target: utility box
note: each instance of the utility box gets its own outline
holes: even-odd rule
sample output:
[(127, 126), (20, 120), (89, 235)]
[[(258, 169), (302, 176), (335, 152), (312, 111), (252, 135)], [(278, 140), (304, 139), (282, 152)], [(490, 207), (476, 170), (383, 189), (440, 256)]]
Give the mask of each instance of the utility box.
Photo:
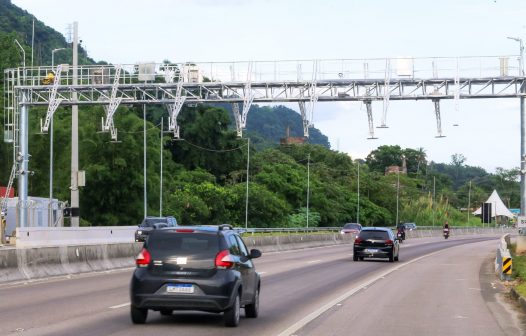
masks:
[(138, 80), (146, 82), (150, 81), (150, 82), (155, 80), (155, 63), (140, 63), (142, 64), (138, 64)]
[(93, 84), (109, 84), (110, 82), (110, 68), (106, 68), (103, 67), (92, 70), (91, 76), (91, 79)]
[(80, 187), (84, 187), (86, 183), (85, 180), (85, 171), (83, 170), (81, 170), (77, 172), (77, 186)]
[(191, 63), (187, 63), (184, 67), (185, 81), (191, 83), (196, 83), (201, 82), (201, 77), (198, 65)]
[[(55, 199), (53, 199), (50, 205), (49, 198), (33, 197), (28, 197), (28, 208), (27, 225), (31, 227), (44, 227), (63, 226), (63, 216), (60, 208), (62, 203)], [(19, 225), (18, 218), (18, 210), (19, 206), (18, 202), (19, 198), (17, 196), (12, 198), (8, 198), (7, 205), (6, 227), (5, 232), (6, 236), (12, 236)], [(50, 221), (50, 210), (52, 213), (52, 217)]]
[(404, 77), (413, 77), (414, 73), (414, 68), (413, 59), (411, 58), (397, 58), (396, 61), (396, 66), (397, 76)]
[(500, 59), (499, 57), (500, 63), (500, 76), (503, 77), (509, 76), (509, 58), (507, 57), (501, 57)]

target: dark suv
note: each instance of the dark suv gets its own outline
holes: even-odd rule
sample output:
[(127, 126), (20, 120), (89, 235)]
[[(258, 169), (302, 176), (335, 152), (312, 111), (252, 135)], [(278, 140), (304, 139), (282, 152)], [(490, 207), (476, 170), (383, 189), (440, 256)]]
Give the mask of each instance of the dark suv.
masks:
[(137, 267), (133, 274), (130, 287), (131, 309), (131, 318), (133, 323), (140, 324), (146, 323), (148, 309), (158, 311), (163, 315), (171, 315), (174, 310), (194, 310), (219, 313), (223, 311), (225, 325), (234, 327), (238, 325), (240, 316), (240, 309), (244, 307), (246, 317), (254, 318), (258, 316), (259, 307), (260, 277), (256, 271), (252, 259), (260, 257), (261, 251), (254, 249), (248, 251), (238, 232), (228, 225), (218, 226), (180, 226), (173, 228), (165, 228), (152, 231), (136, 259)]
[(177, 221), (173, 216), (161, 217), (154, 217), (148, 216), (143, 219), (142, 224), (139, 224), (138, 228), (135, 233), (135, 242), (144, 242), (148, 236), (151, 231), (157, 229), (167, 227), (173, 227), (177, 226)]

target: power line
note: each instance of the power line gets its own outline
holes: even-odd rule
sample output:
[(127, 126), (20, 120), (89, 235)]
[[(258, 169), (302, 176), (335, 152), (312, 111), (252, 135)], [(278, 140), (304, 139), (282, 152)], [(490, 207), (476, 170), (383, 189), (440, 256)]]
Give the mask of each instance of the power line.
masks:
[(206, 148), (192, 143), (187, 140), (183, 139), (180, 140), (183, 141), (190, 145), (190, 146), (203, 150), (211, 152), (230, 152), (239, 150), (247, 146), (248, 145), (243, 145), (235, 148), (229, 149), (218, 150), (216, 149)]

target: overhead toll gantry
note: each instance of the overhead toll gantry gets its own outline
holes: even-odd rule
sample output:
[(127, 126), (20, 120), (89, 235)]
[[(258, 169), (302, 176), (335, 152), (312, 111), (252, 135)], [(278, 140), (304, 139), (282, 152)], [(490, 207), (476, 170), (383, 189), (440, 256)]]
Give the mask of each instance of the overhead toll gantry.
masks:
[[(427, 100), (433, 102), (438, 137), (443, 137), (440, 104), (443, 99), (456, 100), (454, 113), (458, 113), (458, 101), (462, 99), (525, 98), (525, 79), (521, 72), (523, 59), (519, 57), (517, 66), (510, 66), (508, 61), (518, 56), (485, 56), (481, 57), (453, 57), (350, 59), (271, 61), (216, 62), (200, 63), (195, 62), (127, 65), (82, 65), (75, 68), (67, 65), (13, 68), (4, 70), (4, 141), (13, 143), (14, 174), (9, 183), (15, 176), (19, 177), (20, 202), (27, 200), (27, 163), (29, 159), (27, 143), (27, 116), (30, 106), (47, 106), (47, 113), (41, 125), (42, 132), (46, 133), (57, 107), (102, 105), (106, 111), (102, 123), (102, 131), (109, 132), (113, 141), (118, 139), (114, 119), (119, 105), (165, 105), (169, 113), (169, 130), (175, 138), (181, 137), (177, 118), (183, 106), (204, 103), (231, 103), (235, 118), (237, 133), (240, 137), (246, 126), (249, 109), (253, 103), (298, 103), (303, 123), (304, 136), (308, 136), (309, 130), (313, 123), (315, 107), (319, 102), (355, 101), (365, 103), (368, 123), (368, 138), (375, 140), (372, 102), (383, 102), (380, 128), (387, 127), (387, 115), (390, 101)], [(526, 174), (526, 150), (521, 150), (521, 170)], [(521, 104), (521, 119), (525, 105)]]

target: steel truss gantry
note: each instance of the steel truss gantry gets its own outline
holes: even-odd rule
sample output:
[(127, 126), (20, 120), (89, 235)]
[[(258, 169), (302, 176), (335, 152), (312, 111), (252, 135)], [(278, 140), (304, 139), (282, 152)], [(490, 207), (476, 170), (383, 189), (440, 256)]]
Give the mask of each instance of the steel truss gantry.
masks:
[[(110, 133), (113, 140), (117, 138), (114, 118), (120, 105), (133, 105), (150, 104), (165, 105), (169, 112), (169, 129), (177, 139), (181, 132), (176, 118), (184, 105), (203, 103), (232, 103), (238, 136), (242, 136), (242, 132), (246, 125), (249, 110), (252, 103), (298, 103), (303, 122), (304, 135), (308, 137), (308, 128), (312, 126), (316, 103), (322, 102), (363, 102), (366, 106), (370, 139), (375, 139), (372, 106), (372, 101), (384, 102), (380, 127), (386, 127), (388, 109), (390, 101), (427, 100), (433, 102), (437, 127), (437, 136), (442, 137), (440, 99), (454, 99), (457, 113), (459, 99), (512, 98), (525, 98), (525, 79), (520, 73), (521, 65), (509, 67), (509, 60), (517, 56), (489, 56), (484, 57), (457, 57), (319, 60), (153, 64), (147, 67), (132, 65), (94, 65), (77, 67), (78, 84), (73, 85), (73, 67), (59, 65), (55, 69), (47, 66), (6, 69), (4, 84), (6, 97), (4, 107), (8, 122), (4, 122), (5, 131), (4, 141), (13, 143), (14, 157), (20, 157), (27, 163), (28, 153), (19, 153), (23, 126), (20, 116), (21, 111), (28, 111), (30, 106), (47, 106), (47, 111), (41, 130), (46, 133), (57, 107), (99, 105), (104, 107), (106, 115), (102, 122), (102, 130)], [(53, 84), (49, 84), (49, 74), (54, 74)], [(522, 169), (526, 174), (526, 153)], [(18, 174), (26, 179), (28, 174)], [(140, 80), (146, 76), (148, 81)]]

